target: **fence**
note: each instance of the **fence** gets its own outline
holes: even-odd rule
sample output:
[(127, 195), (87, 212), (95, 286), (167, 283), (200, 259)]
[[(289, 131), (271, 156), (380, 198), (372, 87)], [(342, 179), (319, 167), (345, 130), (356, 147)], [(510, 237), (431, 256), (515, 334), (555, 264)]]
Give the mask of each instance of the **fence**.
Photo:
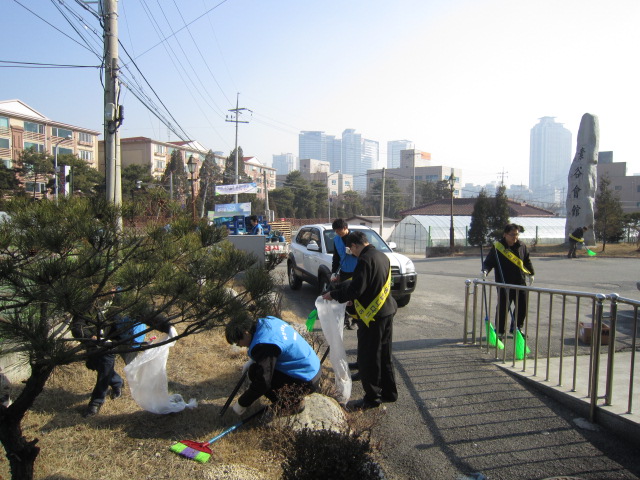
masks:
[[(594, 423), (599, 405), (598, 401), (604, 400), (603, 405), (610, 406), (614, 403), (613, 392), (626, 393), (626, 413), (631, 414), (638, 394), (634, 392), (634, 382), (638, 329), (638, 311), (640, 301), (621, 297), (616, 294), (591, 293), (509, 285), (475, 279), (466, 281), (463, 342), (476, 344), (494, 354), (496, 360), (511, 361), (514, 368), (521, 359), (523, 373), (528, 367), (528, 363), (533, 361), (533, 375), (538, 376), (539, 367), (543, 365), (545, 382), (557, 377), (559, 387), (564, 383), (566, 371), (570, 369), (571, 391), (576, 393), (578, 384), (586, 384), (589, 403), (589, 420)], [(523, 327), (530, 353), (522, 355), (515, 347), (515, 340), (504, 336), (504, 348), (500, 350), (497, 341), (490, 347), (483, 338), (489, 321), (495, 288), (486, 287), (498, 287), (508, 295), (514, 291), (516, 303), (513, 311), (518, 312), (518, 302), (523, 294), (527, 304)], [(614, 376), (614, 367), (616, 356), (620, 359), (629, 357), (627, 366), (619, 365)], [(606, 365), (603, 383), (600, 378), (601, 364)], [(514, 315), (505, 319), (505, 332)], [(604, 384), (604, 396), (599, 396), (598, 390)], [(609, 305), (609, 313), (605, 313), (605, 305)]]

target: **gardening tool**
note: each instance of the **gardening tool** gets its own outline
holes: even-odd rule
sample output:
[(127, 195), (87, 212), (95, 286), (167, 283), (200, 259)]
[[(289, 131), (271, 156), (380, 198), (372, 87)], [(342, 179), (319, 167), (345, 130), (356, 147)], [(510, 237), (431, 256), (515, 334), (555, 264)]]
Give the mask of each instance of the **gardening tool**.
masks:
[[(498, 339), (494, 328), (489, 319), (487, 299), (486, 292), (486, 285), (483, 284), (482, 287), (483, 291), (482, 294), (484, 303), (485, 313), (485, 326), (487, 334), (487, 342), (489, 346), (496, 346), (497, 344), (498, 349), (504, 349), (504, 345), (502, 341)], [(480, 250), (482, 267), (484, 267), (483, 252), (481, 244), (480, 246)]]
[(232, 392), (227, 400), (225, 404), (219, 413), (220, 416), (223, 416), (233, 400), (233, 399), (241, 387), (248, 375), (248, 369), (242, 374), (241, 378)]
[(595, 252), (591, 250), (585, 245), (583, 243), (583, 246), (587, 252), (588, 255), (591, 256), (595, 256), (597, 255), (596, 252)]
[(189, 440), (184, 440), (175, 444), (170, 447), (170, 450), (182, 456), (196, 461), (202, 463), (206, 463), (210, 458), (213, 452), (211, 450), (210, 445), (221, 438), (237, 429), (262, 414), (268, 407), (264, 407), (251, 415), (228, 428), (213, 438), (206, 442), (197, 442)]

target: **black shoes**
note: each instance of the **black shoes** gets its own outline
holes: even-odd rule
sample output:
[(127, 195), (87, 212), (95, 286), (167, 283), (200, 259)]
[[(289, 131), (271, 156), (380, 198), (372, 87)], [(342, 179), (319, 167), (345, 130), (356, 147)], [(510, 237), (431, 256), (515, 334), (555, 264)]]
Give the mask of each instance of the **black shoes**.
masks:
[(359, 369), (358, 364), (357, 362), (352, 362), (348, 363), (348, 368), (351, 370), (357, 370)]
[(99, 413), (101, 406), (101, 405), (90, 404), (85, 411), (82, 416), (86, 418), (87, 417), (95, 416)]
[(113, 400), (120, 398), (122, 395), (122, 391), (121, 387), (111, 387), (111, 389), (110, 398)]
[(378, 408), (382, 404), (378, 402), (370, 402), (363, 398), (359, 400), (349, 401), (346, 406), (347, 411), (353, 412), (354, 411), (361, 411)]

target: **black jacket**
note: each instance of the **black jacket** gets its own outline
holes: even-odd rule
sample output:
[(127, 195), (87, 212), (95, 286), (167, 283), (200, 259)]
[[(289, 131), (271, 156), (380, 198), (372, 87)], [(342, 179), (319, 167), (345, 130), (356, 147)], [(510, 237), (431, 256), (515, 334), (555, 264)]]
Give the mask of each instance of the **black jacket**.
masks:
[[(390, 263), (388, 258), (384, 253), (377, 251), (373, 245), (368, 245), (361, 252), (358, 258), (358, 262), (351, 281), (345, 288), (331, 290), (331, 297), (341, 303), (352, 301), (357, 299), (364, 308), (368, 307), (383, 289), (389, 274), (390, 268)], [(375, 316), (375, 318), (388, 316), (396, 313), (397, 309), (397, 303), (390, 293), (382, 307)]]
[[(493, 245), (483, 264), (483, 270), (489, 272), (495, 268), (495, 281), (498, 283), (504, 283), (516, 285), (526, 285), (525, 278), (525, 273), (516, 265), (502, 254), (498, 252)], [(507, 245), (506, 241), (503, 237), (499, 242), (504, 246), (506, 250), (509, 250), (522, 260), (524, 267), (529, 271), (531, 275), (534, 275), (534, 271), (526, 245), (517, 240), (510, 249)]]
[[(582, 227), (579, 227), (573, 231), (571, 235), (579, 239), (582, 239), (584, 234), (584, 231)], [(575, 240), (570, 237), (569, 236), (569, 241), (575, 242), (577, 240)]]

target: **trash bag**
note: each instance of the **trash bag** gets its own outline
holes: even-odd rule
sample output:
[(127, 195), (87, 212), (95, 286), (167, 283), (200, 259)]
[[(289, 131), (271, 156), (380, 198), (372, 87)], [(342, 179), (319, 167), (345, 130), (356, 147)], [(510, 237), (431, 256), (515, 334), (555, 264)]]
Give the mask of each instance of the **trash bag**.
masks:
[(348, 365), (347, 357), (343, 342), (343, 329), (346, 304), (335, 301), (324, 300), (320, 295), (316, 300), (315, 304), (323, 333), (330, 349), (329, 355), (335, 375), (335, 385), (339, 403), (346, 404), (350, 398), (352, 386), (351, 375)]
[[(140, 352), (124, 369), (131, 394), (134, 400), (141, 408), (152, 413), (161, 414), (175, 413), (187, 408), (195, 408), (197, 404), (196, 399), (191, 399), (187, 404), (180, 394), (168, 394), (168, 381), (166, 371), (166, 364), (170, 348), (176, 342), (172, 342), (167, 344)], [(161, 336), (155, 342), (162, 342), (178, 334), (172, 326), (170, 334)]]

